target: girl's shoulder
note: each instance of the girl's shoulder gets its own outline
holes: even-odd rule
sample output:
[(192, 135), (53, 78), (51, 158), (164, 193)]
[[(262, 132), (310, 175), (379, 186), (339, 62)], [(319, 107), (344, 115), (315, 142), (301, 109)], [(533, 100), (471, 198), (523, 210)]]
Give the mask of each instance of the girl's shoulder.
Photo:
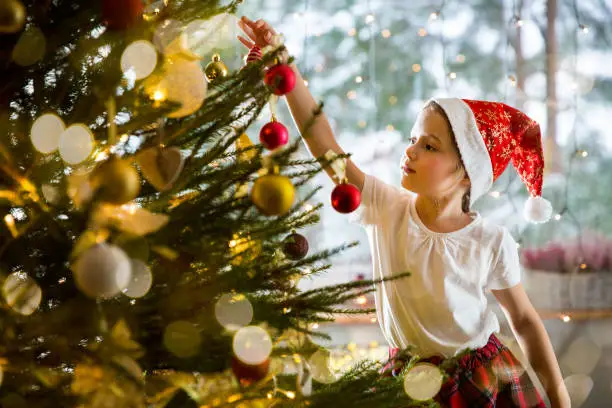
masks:
[(481, 224), (481, 231), (483, 242), (485, 242), (496, 251), (503, 250), (503, 249), (516, 251), (519, 249), (516, 241), (506, 226), (504, 226), (483, 218)]

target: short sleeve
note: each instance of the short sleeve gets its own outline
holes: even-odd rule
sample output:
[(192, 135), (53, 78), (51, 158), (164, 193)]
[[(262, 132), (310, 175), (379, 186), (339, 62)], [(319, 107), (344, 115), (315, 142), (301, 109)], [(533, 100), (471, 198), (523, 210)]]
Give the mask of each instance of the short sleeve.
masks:
[(493, 267), (490, 273), (487, 284), (488, 290), (499, 290), (513, 287), (521, 282), (521, 271), (517, 243), (506, 228), (502, 228), (502, 235), (499, 246), (497, 250), (497, 259), (493, 261)]
[(364, 226), (376, 224), (379, 222), (382, 216), (390, 207), (394, 203), (403, 196), (402, 192), (398, 189), (388, 184), (373, 176), (366, 174), (363, 187), (361, 193), (361, 203), (358, 209), (350, 215), (349, 220), (352, 223), (360, 224)]

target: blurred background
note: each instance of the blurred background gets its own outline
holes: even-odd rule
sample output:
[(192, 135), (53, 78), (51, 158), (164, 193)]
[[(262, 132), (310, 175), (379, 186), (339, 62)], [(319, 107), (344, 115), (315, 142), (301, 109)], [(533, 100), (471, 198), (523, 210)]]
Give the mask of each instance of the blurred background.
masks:
[[(612, 139), (609, 132), (612, 103), (612, 1), (608, 0), (421, 1), (379, 0), (292, 1), (270, 0), (248, 0), (240, 11), (253, 20), (265, 18), (282, 36), (315, 97), (323, 102), (340, 144), (364, 171), (392, 184), (400, 185), (399, 160), (417, 113), (428, 98), (449, 96), (505, 102), (522, 110), (541, 124), (547, 164), (543, 195), (553, 203), (555, 218), (545, 225), (526, 225), (521, 212), (527, 192), (511, 165), (488, 196), (477, 202), (478, 212), (508, 227), (519, 244), (523, 263), (523, 280), (550, 334), (575, 407), (608, 407), (612, 396), (612, 238)], [(313, 249), (324, 249), (349, 241), (361, 241), (361, 245), (332, 259), (332, 271), (311, 281), (301, 280), (304, 288), (362, 279), (371, 275), (370, 254), (365, 232), (327, 205), (322, 210), (322, 222), (305, 232)], [(342, 362), (362, 356), (385, 359), (387, 347), (373, 315), (357, 318), (340, 317), (335, 324), (317, 328), (330, 334)], [(312, 204), (329, 201), (332, 185), (323, 174), (315, 183), (325, 186)], [(240, 46), (226, 48), (224, 59), (239, 61), (247, 52)], [(512, 334), (506, 324), (501, 334), (505, 342), (520, 354)], [(278, 111), (286, 124), (292, 121), (283, 102)], [(374, 307), (372, 298), (362, 297), (357, 303), (366, 309)], [(297, 129), (292, 127), (292, 137), (298, 137)], [(308, 156), (305, 146), (301, 154)]]

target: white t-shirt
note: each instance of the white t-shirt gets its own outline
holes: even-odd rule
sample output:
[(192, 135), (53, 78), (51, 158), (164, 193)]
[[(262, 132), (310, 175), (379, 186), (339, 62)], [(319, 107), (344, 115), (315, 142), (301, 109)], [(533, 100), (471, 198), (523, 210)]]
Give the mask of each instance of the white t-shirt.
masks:
[(488, 290), (512, 287), (520, 282), (519, 256), (516, 243), (506, 228), (487, 222), (477, 213), (472, 213), (473, 221), (466, 227), (450, 233), (439, 233), (429, 230), (418, 217), (415, 207), (415, 195), (409, 191), (391, 186), (372, 176), (366, 174), (360, 208), (351, 216), (351, 220), (364, 226), (368, 235), (372, 256), (374, 280), (409, 271), (412, 276), (376, 285), (375, 297), (378, 320), (389, 346), (403, 348), (413, 345), (421, 356), (441, 355), (450, 358), (466, 348), (474, 349), (484, 346), (492, 333), (499, 331), (499, 322), (486, 296)]

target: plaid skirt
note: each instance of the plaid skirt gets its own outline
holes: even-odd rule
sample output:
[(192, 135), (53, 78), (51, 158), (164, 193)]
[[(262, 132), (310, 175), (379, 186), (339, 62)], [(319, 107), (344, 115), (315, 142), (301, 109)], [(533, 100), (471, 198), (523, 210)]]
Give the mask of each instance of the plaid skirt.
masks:
[[(502, 344), (496, 336), (492, 334), (487, 344), (481, 348), (470, 351), (461, 356), (453, 367), (446, 372), (448, 376), (434, 400), (446, 408), (467, 408), (490, 407), (503, 408), (510, 407), (533, 408), (546, 408), (546, 405), (528, 374), (517, 359), (507, 347)], [(396, 359), (399, 349), (389, 348), (389, 360), (381, 371), (382, 375), (399, 375), (406, 361), (406, 354)], [(435, 356), (420, 361), (439, 365), (444, 361), (441, 357)]]

